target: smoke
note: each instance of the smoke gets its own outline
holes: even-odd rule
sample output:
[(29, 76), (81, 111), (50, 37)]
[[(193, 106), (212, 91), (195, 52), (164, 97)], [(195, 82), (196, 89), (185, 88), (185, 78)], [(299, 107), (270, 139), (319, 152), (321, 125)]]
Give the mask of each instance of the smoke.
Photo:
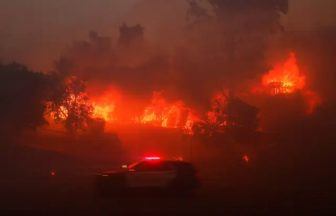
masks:
[[(70, 152), (77, 148), (76, 155), (95, 156), (98, 160), (103, 154), (107, 162), (112, 155), (123, 155), (124, 146), (134, 156), (159, 148), (168, 155), (183, 151), (185, 155), (189, 154), (188, 144), (194, 145), (194, 163), (205, 164), (205, 170), (217, 169), (223, 174), (223, 168), (232, 167), (231, 173), (239, 174), (243, 166), (249, 164), (256, 183), (261, 173), (266, 177), (260, 177), (267, 184), (269, 176), (280, 179), (298, 176), (311, 167), (310, 157), (319, 162), (309, 172), (319, 176), (319, 166), (327, 167), (333, 159), (336, 122), (335, 115), (335, 61), (336, 52), (335, 29), (321, 29), (315, 32), (288, 32), (281, 25), (281, 18), (288, 10), (288, 2), (284, 0), (272, 1), (258, 0), (231, 0), (187, 1), (145, 0), (137, 2), (118, 27), (111, 25), (109, 31), (104, 31), (92, 21), (89, 28), (98, 30), (89, 32), (87, 38), (76, 40), (62, 51), (62, 55), (56, 60), (54, 69), (58, 79), (52, 74), (36, 73), (18, 65), (0, 66), (0, 116), (2, 120), (0, 131), (4, 134), (22, 131), (26, 128), (36, 128), (45, 123), (46, 101), (56, 101), (56, 108), (70, 106), (74, 114), (70, 127), (77, 127), (78, 115), (94, 132), (78, 138), (70, 136), (63, 140), (57, 140), (54, 135), (44, 139), (49, 140), (55, 139), (55, 149), (60, 148), (58, 143)], [(190, 108), (199, 112), (205, 121), (201, 121), (200, 132), (194, 136), (182, 136), (177, 131), (159, 128), (153, 129), (120, 126), (118, 136), (101, 133), (104, 121), (88, 122), (86, 117), (92, 115), (91, 105), (85, 106), (90, 99), (113, 103), (98, 108), (104, 111), (116, 110), (122, 113), (121, 121), (132, 118), (135, 110), (139, 116), (148, 114), (148, 121), (156, 120), (156, 125), (171, 124), (170, 119), (164, 119), (162, 115), (179, 115), (188, 120)], [(305, 76), (305, 86), (287, 94), (274, 95), (263, 92), (257, 94), (251, 89), (261, 86), (264, 75), (286, 60), (290, 52), (296, 53), (300, 75)], [(64, 80), (73, 77), (86, 84), (87, 95), (80, 91), (71, 97), (64, 93)], [(306, 112), (312, 95), (318, 96), (319, 102), (310, 113)], [(219, 92), (228, 92), (223, 105), (212, 96)], [(287, 170), (302, 171), (297, 174), (288, 173)], [(76, 138), (78, 145), (69, 146)], [(156, 116), (157, 105), (162, 111)], [(238, 177), (234, 175), (230, 178), (235, 182)], [(86, 145), (83, 151), (76, 147)], [(308, 179), (297, 178), (303, 183)], [(174, 125), (182, 125), (178, 120)], [(112, 120), (114, 116), (106, 116)]]
[[(287, 122), (293, 122), (306, 116), (309, 103), (307, 93), (299, 92), (290, 96), (271, 97), (267, 95), (262, 96), (251, 93), (251, 87), (260, 85), (263, 75), (288, 56), (289, 52), (294, 51), (297, 55), (300, 71), (307, 79), (307, 88), (323, 99), (334, 97), (332, 93), (334, 76), (331, 61), (333, 54), (333, 40), (325, 40), (326, 35), (314, 35), (314, 33), (286, 32), (281, 24), (281, 17), (288, 12), (288, 2), (284, 0), (271, 2), (259, 1), (193, 1), (186, 2), (176, 1), (168, 2), (164, 1), (140, 1), (130, 12), (124, 23), (120, 23), (117, 35), (105, 36), (93, 31), (89, 32), (88, 38), (81, 41), (76, 41), (63, 51), (62, 57), (56, 61), (56, 70), (67, 75), (74, 75), (87, 82), (89, 93), (95, 98), (113, 89), (118, 89), (125, 98), (120, 99), (126, 101), (123, 107), (128, 108), (130, 100), (143, 100), (142, 105), (150, 103), (153, 92), (163, 92), (166, 98), (173, 101), (182, 100), (188, 107), (192, 107), (202, 114), (211, 108), (211, 99), (216, 92), (224, 90), (229, 90), (250, 104), (261, 109), (261, 129), (272, 131), (286, 127)], [(326, 76), (320, 74), (322, 67)], [(283, 113), (282, 117), (277, 116), (279, 112)]]
[[(137, 20), (131, 24), (120, 24), (118, 38), (101, 36), (96, 32), (91, 32), (88, 39), (74, 42), (69, 48), (64, 51), (61, 59), (57, 61), (57, 69), (62, 72), (69, 73), (87, 81), (89, 86), (98, 86), (103, 90), (110, 86), (114, 86), (131, 95), (146, 98), (150, 97), (153, 91), (164, 91), (168, 98), (181, 99), (191, 106), (204, 110), (208, 108), (213, 94), (223, 89), (237, 90), (237, 86), (251, 79), (255, 79), (266, 70), (266, 66), (264, 57), (270, 37), (276, 32), (281, 30), (279, 23), (279, 14), (287, 12), (285, 6), (272, 5), (261, 2), (254, 5), (249, 2), (247, 7), (228, 2), (223, 5), (211, 0), (207, 5), (196, 1), (184, 2), (178, 1), (141, 1), (134, 7), (126, 21)], [(160, 18), (160, 21), (154, 21)]]
[(7, 62), (16, 61), (20, 62), (35, 70), (50, 70), (52, 66), (52, 60), (57, 58), (66, 44), (77, 38), (81, 38), (83, 34), (93, 27), (98, 30), (110, 33), (109, 29), (113, 30), (117, 25), (127, 11), (134, 5), (137, 0), (112, 1), (108, 0), (86, 0), (85, 2), (74, 0), (69, 0), (50, 1), (38, 0), (26, 1), (17, 0), (13, 1), (0, 1), (0, 7), (3, 11), (0, 20), (1, 31), (0, 36), (1, 43), (0, 48), (0, 58)]
[[(90, 31), (86, 39), (74, 42), (63, 50), (61, 57), (55, 61), (55, 70), (63, 76), (75, 76), (87, 83), (89, 95), (95, 98), (108, 93), (111, 89), (120, 91), (124, 98), (121, 100), (135, 99), (150, 102), (153, 92), (162, 92), (167, 99), (173, 101), (183, 101), (187, 107), (191, 107), (202, 113), (208, 111), (211, 107), (211, 99), (216, 92), (224, 90), (229, 90), (248, 103), (265, 111), (265, 116), (271, 115), (267, 110), (282, 110), (286, 104), (293, 104), (293, 114), (304, 115), (306, 107), (305, 94), (299, 94), (288, 99), (282, 98), (280, 103), (278, 97), (259, 97), (250, 92), (250, 87), (260, 84), (262, 76), (291, 51), (296, 51), (300, 64), (300, 68), (307, 78), (307, 85), (323, 99), (333, 97), (333, 71), (330, 65), (333, 54), (333, 40), (326, 44), (325, 35), (311, 35), (303, 40), (297, 33), (285, 32), (281, 25), (281, 16), (288, 12), (288, 2), (284, 0), (267, 2), (263, 1), (176, 1), (140, 1), (135, 4), (124, 19), (114, 31), (119, 33), (106, 36), (94, 31)], [(265, 125), (276, 124), (281, 118), (265, 117), (265, 119), (279, 119)], [(321, 68), (327, 76), (319, 75)], [(315, 47), (311, 45), (314, 40), (318, 42)], [(272, 107), (268, 104), (277, 104)], [(288, 119), (294, 119), (287, 115)]]

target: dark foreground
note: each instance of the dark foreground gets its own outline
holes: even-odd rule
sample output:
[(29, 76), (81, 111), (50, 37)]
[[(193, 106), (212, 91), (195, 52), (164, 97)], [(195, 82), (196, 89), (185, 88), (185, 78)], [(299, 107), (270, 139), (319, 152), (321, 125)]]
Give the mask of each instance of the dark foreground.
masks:
[[(87, 169), (87, 165), (80, 161), (75, 162), (70, 158), (39, 150), (24, 149), (20, 147), (0, 150), (0, 169), (1, 173), (0, 184), (0, 215), (135, 215), (262, 215), (336, 215), (336, 181), (333, 160), (329, 159), (323, 166), (315, 160), (308, 160), (312, 162), (294, 170), (292, 164), (285, 166), (275, 166), (269, 162), (276, 160), (268, 160), (255, 166), (236, 166), (232, 169), (223, 169), (223, 163), (218, 162), (220, 170), (216, 170), (214, 165), (206, 164), (204, 160), (199, 165), (199, 175), (202, 185), (192, 196), (170, 195), (155, 193), (139, 192), (135, 194), (126, 194), (122, 196), (101, 198), (97, 196), (94, 189), (94, 169)], [(287, 156), (284, 161), (289, 161)]]
[[(95, 195), (93, 188), (93, 177), (84, 175), (70, 178), (47, 177), (40, 182), (36, 181), (30, 182), (25, 179), (18, 178), (9, 182), (2, 189), (1, 194), (0, 215), (332, 215), (336, 212), (336, 208), (331, 192), (319, 187), (315, 188), (300, 188), (290, 189), (271, 187), (263, 187), (258, 189), (250, 185), (239, 185), (223, 186), (219, 179), (215, 180), (203, 180), (203, 187), (191, 196), (167, 195), (160, 193), (144, 193), (128, 194), (123, 196), (102, 198)], [(5, 184), (3, 179), (2, 186)]]

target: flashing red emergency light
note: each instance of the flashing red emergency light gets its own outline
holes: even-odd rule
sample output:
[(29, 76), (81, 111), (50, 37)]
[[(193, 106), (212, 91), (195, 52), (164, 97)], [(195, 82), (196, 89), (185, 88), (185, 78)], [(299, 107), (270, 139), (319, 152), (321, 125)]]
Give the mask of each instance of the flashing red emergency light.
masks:
[(243, 155), (242, 160), (247, 163), (251, 160), (250, 159), (248, 155)]
[(149, 156), (144, 158), (146, 159), (144, 160), (160, 160), (161, 158), (162, 157), (154, 156)]

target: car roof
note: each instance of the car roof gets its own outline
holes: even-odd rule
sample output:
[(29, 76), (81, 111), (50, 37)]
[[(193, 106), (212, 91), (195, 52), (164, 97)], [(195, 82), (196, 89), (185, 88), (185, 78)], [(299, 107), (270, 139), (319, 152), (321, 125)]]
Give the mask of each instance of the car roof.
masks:
[(143, 160), (139, 162), (150, 162), (152, 161), (163, 162), (167, 163), (165, 162), (176, 164), (191, 164), (190, 162), (179, 160), (172, 160), (164, 159), (161, 159), (157, 160)]
[(130, 164), (129, 167), (131, 167), (141, 163), (149, 163), (154, 161), (162, 163), (169, 163), (175, 166), (180, 166), (178, 165), (183, 166), (183, 165), (186, 166), (194, 166), (189, 162), (178, 160), (170, 160), (160, 159), (158, 160), (143, 160)]

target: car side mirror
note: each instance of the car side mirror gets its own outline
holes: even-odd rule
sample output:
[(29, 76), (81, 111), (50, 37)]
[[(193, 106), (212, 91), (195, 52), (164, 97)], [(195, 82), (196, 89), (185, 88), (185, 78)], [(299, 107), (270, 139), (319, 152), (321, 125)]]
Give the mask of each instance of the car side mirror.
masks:
[(127, 169), (128, 167), (128, 165), (122, 165), (123, 170), (124, 169)]

